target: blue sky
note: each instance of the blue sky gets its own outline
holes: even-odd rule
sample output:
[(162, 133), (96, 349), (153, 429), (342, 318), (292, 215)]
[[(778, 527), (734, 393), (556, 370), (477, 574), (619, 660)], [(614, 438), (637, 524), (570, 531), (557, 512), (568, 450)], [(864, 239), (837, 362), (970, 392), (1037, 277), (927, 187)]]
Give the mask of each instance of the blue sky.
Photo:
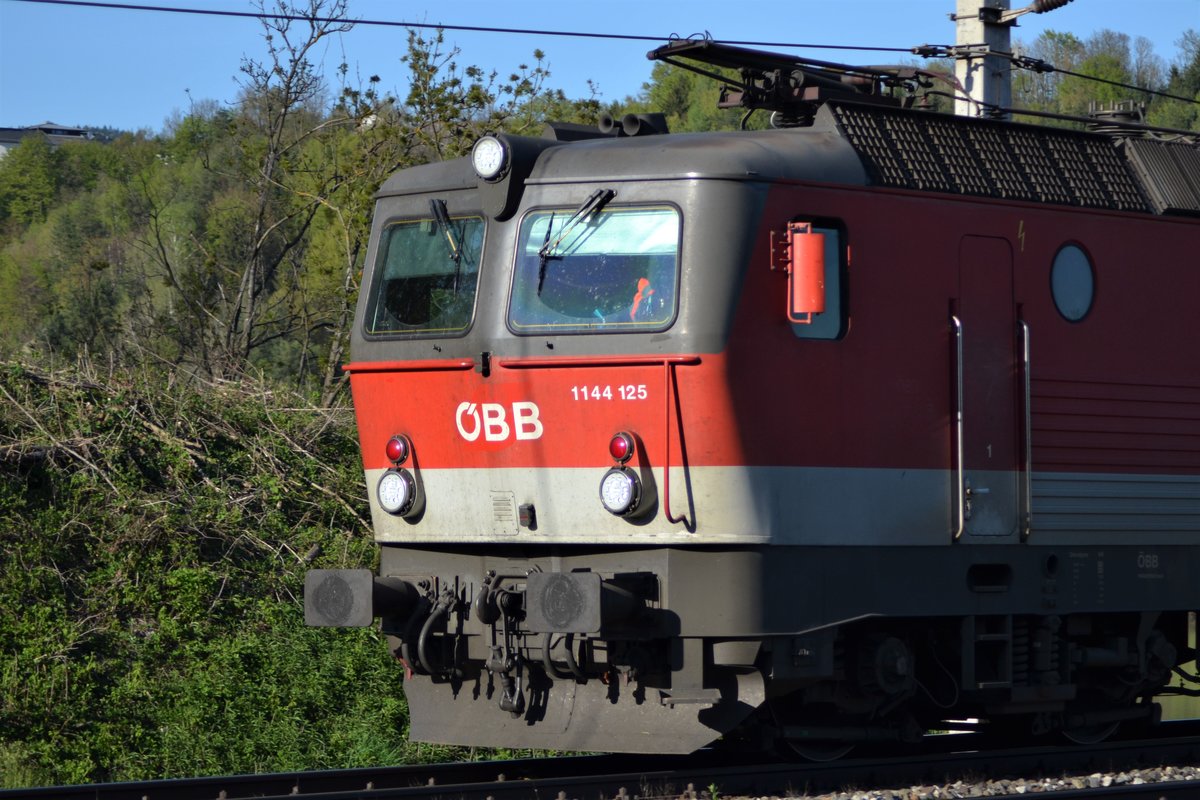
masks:
[[(161, 131), (171, 114), (189, 109), (190, 99), (230, 102), (236, 97), (238, 69), (243, 57), (263, 57), (262, 30), (257, 20), (147, 11), (89, 8), (0, 0), (0, 127), (17, 127), (49, 121), (70, 125)], [(351, 15), (360, 19), (663, 36), (709, 32), (716, 39), (893, 47), (953, 43), (952, 0), (758, 0), (754, 2), (695, 0), (511, 1), (350, 0)], [(588, 78), (597, 84), (601, 100), (616, 100), (638, 92), (653, 66), (644, 57), (652, 43), (523, 35), (447, 32), (447, 42), (462, 49), (458, 61), (508, 73), (539, 49), (546, 53), (553, 85), (573, 97), (586, 97)], [(1184, 28), (1200, 29), (1200, 0), (1078, 0), (1049, 14), (1023, 16), (1014, 38), (1030, 42), (1048, 27), (1085, 38), (1104, 28), (1150, 39), (1157, 54), (1170, 61), (1179, 55), (1175, 44)], [(383, 88), (403, 93), (407, 71), (400, 61), (407, 40), (404, 28), (361, 26), (332, 40), (320, 56), (330, 71), (344, 60), (361, 76), (380, 75)], [(885, 63), (902, 58), (902, 54), (796, 50), (813, 58), (862, 63)], [(144, 5), (252, 11), (249, 0), (144, 0)], [(1015, 9), (1027, 0), (1010, 0)]]

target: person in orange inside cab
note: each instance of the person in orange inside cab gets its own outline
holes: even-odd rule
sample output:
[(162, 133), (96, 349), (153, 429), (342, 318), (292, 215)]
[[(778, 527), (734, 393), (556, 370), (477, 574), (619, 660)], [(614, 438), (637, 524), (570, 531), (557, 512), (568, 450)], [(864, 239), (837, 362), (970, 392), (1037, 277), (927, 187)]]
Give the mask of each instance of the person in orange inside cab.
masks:
[(637, 287), (637, 291), (633, 299), (630, 314), (630, 321), (636, 321), (639, 308), (643, 301), (647, 301), (647, 308), (649, 305), (649, 298), (654, 294), (654, 290), (650, 286), (650, 281), (644, 277), (638, 279)]

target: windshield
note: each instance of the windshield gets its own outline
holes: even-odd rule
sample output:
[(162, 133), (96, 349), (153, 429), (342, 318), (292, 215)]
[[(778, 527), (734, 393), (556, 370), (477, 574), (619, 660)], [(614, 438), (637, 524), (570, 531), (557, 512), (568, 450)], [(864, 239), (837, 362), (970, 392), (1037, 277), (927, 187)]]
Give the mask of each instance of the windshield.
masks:
[(398, 334), (459, 334), (469, 327), (473, 311), (484, 224), (480, 217), (435, 218), (397, 222), (388, 225), (381, 236), (366, 320), (366, 333), (375, 335)]
[(536, 211), (525, 217), (520, 228), (509, 324), (517, 333), (665, 330), (675, 317), (679, 258), (680, 220), (678, 211), (670, 206), (604, 208), (567, 228), (572, 209)]

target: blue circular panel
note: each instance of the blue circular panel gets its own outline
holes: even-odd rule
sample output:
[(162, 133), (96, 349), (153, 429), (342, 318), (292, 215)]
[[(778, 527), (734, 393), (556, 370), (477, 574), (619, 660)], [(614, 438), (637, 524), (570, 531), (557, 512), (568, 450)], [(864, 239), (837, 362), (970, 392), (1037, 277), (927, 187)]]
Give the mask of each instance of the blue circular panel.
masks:
[(1065, 245), (1056, 255), (1052, 266), (1051, 277), (1051, 287), (1053, 299), (1059, 313), (1068, 321), (1075, 322), (1082, 320), (1089, 312), (1093, 304), (1095, 283), (1092, 265), (1088, 256), (1082, 249), (1074, 245)]

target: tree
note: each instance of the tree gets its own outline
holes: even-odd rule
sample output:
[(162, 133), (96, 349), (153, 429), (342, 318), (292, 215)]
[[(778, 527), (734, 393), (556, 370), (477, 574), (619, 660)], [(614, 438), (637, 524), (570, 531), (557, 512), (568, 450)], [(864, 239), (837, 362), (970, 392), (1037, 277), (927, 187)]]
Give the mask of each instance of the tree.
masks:
[(17, 226), (25, 226), (45, 219), (58, 193), (60, 157), (47, 138), (40, 133), (26, 137), (0, 161), (0, 226), (7, 222)]
[[(1087, 116), (1093, 108), (1110, 107), (1124, 100), (1144, 99), (1144, 95), (1134, 99), (1130, 91), (1114, 84), (1119, 83), (1132, 85), (1134, 77), (1132, 67), (1128, 35), (1105, 30), (1096, 34), (1088, 41), (1081, 58), (1071, 70), (1090, 77), (1084, 78), (1073, 75), (1064, 75), (1058, 86), (1057, 112), (1077, 116)], [(1097, 78), (1111, 83), (1096, 81), (1089, 78)]]
[(1200, 132), (1200, 32), (1190, 29), (1183, 33), (1178, 43), (1180, 55), (1177, 61), (1170, 66), (1166, 92), (1177, 97), (1194, 98), (1195, 102), (1190, 103), (1169, 99), (1158, 99), (1152, 108), (1149, 119), (1152, 123), (1166, 127)]
[[(244, 164), (252, 226), (233, 261), (228, 262), (238, 286), (219, 318), (222, 329), (221, 351), (226, 363), (217, 365), (219, 371), (243, 369), (255, 347), (294, 331), (295, 319), (284, 304), (266, 302), (290, 278), (282, 269), (286, 258), (304, 243), (305, 235), (319, 206), (318, 199), (296, 202), (295, 194), (286, 192), (285, 173), (288, 158), (296, 158), (300, 169), (311, 166), (303, 161), (301, 148), (305, 141), (329, 128), (335, 121), (324, 119), (317, 104), (323, 99), (324, 84), (308, 57), (319, 42), (330, 34), (350, 31), (352, 23), (329, 21), (346, 17), (346, 0), (310, 0), (303, 11), (308, 29), (296, 33), (292, 17), (299, 10), (284, 0), (277, 0), (278, 17), (262, 17), (270, 63), (246, 60), (241, 70), (246, 77), (240, 118), (253, 159)], [(337, 176), (326, 174), (315, 195), (327, 192)]]
[(1049, 30), (1044, 32), (1029, 46), (1017, 45), (1022, 54), (1041, 60), (1053, 67), (1053, 71), (1034, 73), (1026, 71), (1014, 73), (1014, 99), (1021, 108), (1060, 114), (1085, 117), (1094, 109), (1110, 108), (1127, 101), (1146, 104), (1152, 109), (1157, 102), (1153, 94), (1125, 87), (1136, 86), (1155, 91), (1163, 89), (1165, 69), (1162, 59), (1154, 53), (1152, 43), (1143, 37), (1131, 41), (1129, 35), (1109, 30), (1101, 30), (1085, 41), (1071, 34)]
[[(205, 169), (214, 172), (214, 204), (196, 221), (190, 235), (203, 254), (200, 260), (191, 258), (172, 241), (176, 226), (169, 224), (176, 191), (155, 192), (150, 178), (144, 178), (150, 222), (146, 243), (162, 275), (200, 326), (199, 367), (214, 377), (225, 378), (246, 370), (256, 350), (294, 333), (303, 322), (291, 301), (297, 290), (297, 271), (288, 267), (302, 261), (307, 234), (322, 200), (342, 180), (335, 171), (304, 157), (308, 141), (332, 135), (338, 126), (353, 122), (325, 115), (325, 85), (311, 58), (316, 46), (332, 34), (348, 31), (353, 25), (345, 20), (347, 0), (308, 0), (302, 6), (279, 0), (271, 13), (259, 4), (268, 58), (261, 62), (246, 58), (242, 65), (242, 89), (235, 115), (189, 116), (177, 128), (182, 151), (203, 153)], [(292, 174), (305, 174), (306, 192), (300, 195), (288, 186)]]

